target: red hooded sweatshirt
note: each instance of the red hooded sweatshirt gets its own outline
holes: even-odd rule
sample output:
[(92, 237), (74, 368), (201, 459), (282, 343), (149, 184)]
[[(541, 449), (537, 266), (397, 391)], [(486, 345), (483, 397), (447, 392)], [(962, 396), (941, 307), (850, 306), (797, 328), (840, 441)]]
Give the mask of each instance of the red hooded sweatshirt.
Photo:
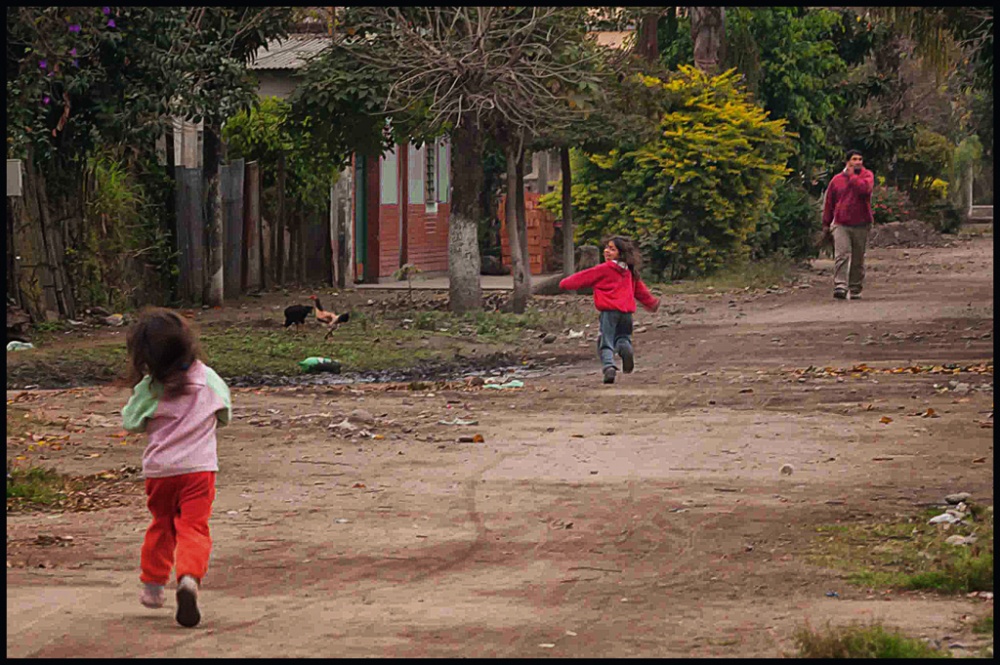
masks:
[(855, 175), (852, 169), (849, 174), (843, 171), (832, 178), (827, 190), (822, 222), (823, 227), (827, 228), (834, 222), (842, 226), (856, 226), (873, 223), (871, 204), (874, 176), (871, 171), (862, 167), (860, 175)]
[(659, 302), (650, 292), (641, 279), (633, 277), (630, 271), (613, 261), (607, 261), (596, 266), (576, 273), (563, 279), (559, 284), (560, 289), (571, 290), (592, 287), (595, 307), (600, 311), (617, 311), (631, 313), (636, 312), (636, 299), (649, 311), (655, 310)]

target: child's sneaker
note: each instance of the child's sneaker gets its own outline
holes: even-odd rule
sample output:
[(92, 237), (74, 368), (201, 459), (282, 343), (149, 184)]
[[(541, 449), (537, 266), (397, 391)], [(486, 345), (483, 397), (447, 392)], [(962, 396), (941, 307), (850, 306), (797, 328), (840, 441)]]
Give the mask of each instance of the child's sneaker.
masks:
[(140, 595), (140, 603), (147, 608), (156, 609), (163, 607), (165, 600), (165, 592), (164, 585), (149, 583), (144, 583), (143, 589)]
[(197, 583), (194, 578), (189, 575), (185, 575), (179, 581), (176, 594), (177, 602), (177, 606), (176, 619), (179, 624), (185, 627), (195, 627), (200, 621), (200, 613), (197, 605), (198, 587)]
[(622, 359), (622, 368), (624, 373), (628, 374), (632, 372), (634, 368), (634, 355), (630, 346), (623, 346), (620, 355)]
[(613, 366), (609, 366), (604, 368), (603, 373), (603, 383), (608, 384), (613, 384), (615, 380), (616, 374), (616, 368)]

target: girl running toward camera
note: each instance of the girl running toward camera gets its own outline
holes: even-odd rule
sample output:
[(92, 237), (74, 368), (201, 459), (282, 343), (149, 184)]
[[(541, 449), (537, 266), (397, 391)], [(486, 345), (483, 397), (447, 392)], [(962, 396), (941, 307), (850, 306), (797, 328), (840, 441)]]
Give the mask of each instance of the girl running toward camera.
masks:
[(141, 580), (144, 584), (139, 601), (148, 608), (161, 608), (165, 601), (165, 587), (175, 566), (177, 583), (177, 603), (176, 620), (184, 627), (195, 627), (200, 620), (197, 598), (201, 581), (206, 572), (212, 544), (208, 523), (215, 495), (215, 477), (218, 470), (216, 428), (228, 424), (231, 417), (230, 391), (224, 381), (199, 359), (199, 350), (194, 333), (183, 318), (171, 310), (152, 308), (144, 311), (128, 333), (129, 379), (134, 391), (122, 412), (124, 427), (129, 432), (148, 432), (148, 444), (142, 457), (148, 508), (152, 516), (141, 552)]
[(632, 373), (634, 366), (634, 356), (631, 338), (633, 326), (632, 315), (636, 310), (637, 299), (649, 312), (657, 312), (661, 301), (652, 295), (639, 276), (641, 257), (638, 249), (629, 238), (615, 235), (604, 241), (604, 263), (568, 276), (560, 282), (559, 287), (565, 291), (593, 287), (594, 305), (600, 311), (598, 349), (603, 366), (603, 380), (605, 384), (614, 383), (617, 369), (614, 363), (614, 354), (618, 353), (622, 360), (622, 370), (626, 373)]

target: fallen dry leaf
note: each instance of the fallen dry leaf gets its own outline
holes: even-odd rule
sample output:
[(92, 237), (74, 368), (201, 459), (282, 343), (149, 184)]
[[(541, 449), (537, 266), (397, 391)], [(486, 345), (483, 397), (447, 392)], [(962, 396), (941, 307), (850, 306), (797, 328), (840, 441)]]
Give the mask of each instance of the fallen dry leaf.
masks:
[(887, 416), (884, 416), (880, 418), (879, 422), (883, 424), (888, 424), (894, 421), (893, 420), (893, 419)]

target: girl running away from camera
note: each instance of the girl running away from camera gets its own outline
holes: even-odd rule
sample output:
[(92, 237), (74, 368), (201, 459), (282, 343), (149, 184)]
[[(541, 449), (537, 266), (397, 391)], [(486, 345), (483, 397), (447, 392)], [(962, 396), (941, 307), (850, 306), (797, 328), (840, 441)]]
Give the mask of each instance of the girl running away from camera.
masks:
[(603, 380), (605, 384), (615, 383), (617, 369), (614, 362), (614, 353), (618, 354), (622, 361), (622, 371), (627, 374), (632, 372), (634, 367), (634, 355), (631, 337), (633, 328), (632, 314), (636, 311), (636, 300), (648, 311), (655, 312), (659, 309), (660, 300), (652, 295), (639, 276), (641, 265), (640, 252), (631, 239), (616, 234), (604, 241), (604, 263), (566, 277), (558, 284), (562, 290), (574, 290), (592, 287), (595, 307), (600, 312), (599, 325), (598, 351), (603, 367)]
[(122, 411), (125, 431), (148, 433), (148, 444), (142, 457), (148, 508), (152, 516), (141, 551), (141, 580), (144, 584), (139, 601), (148, 608), (161, 608), (165, 601), (165, 586), (169, 581), (172, 568), (176, 570), (176, 621), (184, 627), (196, 627), (201, 617), (198, 607), (199, 588), (207, 569), (212, 545), (208, 523), (215, 495), (215, 477), (218, 470), (216, 428), (227, 425), (231, 417), (230, 391), (218, 374), (202, 362), (195, 334), (184, 319), (174, 311), (158, 308), (144, 310), (128, 334), (129, 380), (134, 392)]

